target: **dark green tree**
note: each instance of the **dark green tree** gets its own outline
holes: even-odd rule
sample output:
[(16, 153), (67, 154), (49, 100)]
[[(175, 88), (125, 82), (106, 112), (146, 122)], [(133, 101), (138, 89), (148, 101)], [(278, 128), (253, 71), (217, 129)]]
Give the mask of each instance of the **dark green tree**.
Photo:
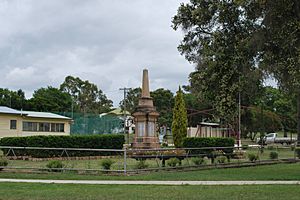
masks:
[(111, 109), (112, 105), (112, 101), (108, 99), (101, 89), (98, 89), (97, 85), (93, 84), (86, 80), (84, 81), (77, 77), (70, 76), (66, 76), (65, 80), (60, 86), (60, 90), (67, 93), (71, 95), (74, 103), (79, 107), (80, 112), (84, 112), (99, 113), (107, 112)]
[(58, 89), (50, 86), (46, 87), (48, 88), (41, 88), (37, 90), (33, 93), (33, 97), (29, 100), (28, 105), (29, 103), (29, 110), (37, 111), (50, 112), (70, 112), (72, 108), (72, 99), (70, 95), (69, 94)]
[(187, 126), (188, 122), (187, 117), (187, 113), (185, 103), (183, 96), (183, 93), (180, 87), (176, 94), (175, 99), (175, 104), (173, 110), (172, 132), (173, 136), (174, 144), (176, 148), (178, 148), (182, 147), (182, 144), (183, 140), (187, 135)]
[(257, 32), (262, 39), (263, 37), (260, 47), (257, 51), (261, 62), (259, 63), (262, 68), (275, 77), (282, 89), (287, 91), (296, 96), (297, 96), (297, 105), (298, 109), (297, 120), (298, 144), (300, 144), (300, 58), (300, 28), (299, 24), (300, 18), (300, 2), (297, 0), (278, 0), (274, 1), (270, 0), (251, 1), (256, 14), (254, 19), (261, 24)]
[(157, 111), (158, 111), (160, 115), (158, 119), (158, 125), (160, 126), (164, 126), (171, 127), (172, 123), (172, 109), (174, 105), (174, 97), (173, 93), (169, 90), (161, 88), (158, 89), (150, 93), (150, 95), (153, 99), (153, 101)]
[(11, 107), (11, 108), (20, 110), (23, 109), (27, 109), (28, 105), (27, 104), (27, 100), (26, 100), (24, 91), (23, 91), (20, 89), (16, 91), (13, 91), (8, 89), (0, 88), (0, 105), (2, 106), (6, 106)]
[[(139, 98), (141, 95), (141, 88), (136, 88), (129, 90), (129, 92), (128, 92), (125, 100), (126, 106), (126, 110), (130, 112), (131, 114), (134, 113), (136, 108), (137, 108), (138, 104)], [(119, 104), (122, 110), (124, 110), (124, 100), (122, 100)]]
[[(244, 8), (248, 2), (244, 1), (218, 1), (196, 0), (192, 0), (186, 4), (182, 3), (173, 19), (173, 27), (176, 31), (179, 27), (184, 31), (185, 35), (181, 43), (178, 48), (181, 54), (185, 55), (186, 59), (191, 62), (196, 64), (196, 71), (190, 74), (190, 88), (191, 92), (197, 95), (199, 94), (209, 101), (216, 110), (222, 121), (227, 124), (236, 124), (237, 112), (238, 93), (240, 92), (245, 96), (243, 88), (248, 85), (253, 90), (259, 90), (255, 87), (262, 85), (262, 75), (256, 66), (255, 56), (256, 56), (252, 43), (251, 31), (256, 30), (256, 24), (252, 22), (247, 12)], [(249, 84), (249, 77), (256, 77), (255, 84)]]

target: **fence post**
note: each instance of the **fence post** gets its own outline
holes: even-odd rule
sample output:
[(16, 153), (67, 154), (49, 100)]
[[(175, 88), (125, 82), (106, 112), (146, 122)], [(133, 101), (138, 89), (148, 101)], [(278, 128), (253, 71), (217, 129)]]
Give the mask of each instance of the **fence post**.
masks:
[(124, 150), (124, 175), (128, 174), (127, 173), (127, 147), (125, 147)]

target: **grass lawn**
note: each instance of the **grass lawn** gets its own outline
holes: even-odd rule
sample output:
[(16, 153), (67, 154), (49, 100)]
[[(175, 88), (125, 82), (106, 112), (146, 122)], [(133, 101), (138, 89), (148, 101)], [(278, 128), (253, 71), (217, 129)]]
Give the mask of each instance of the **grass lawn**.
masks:
[(53, 184), (8, 183), (0, 183), (0, 199), (7, 200), (36, 200), (40, 199), (47, 200), (79, 200), (86, 199), (90, 200), (97, 199), (114, 200), (123, 199), (128, 199), (132, 200), (137, 199), (163, 199), (167, 200), (188, 199), (198, 199), (196, 200), (207, 199), (213, 200), (228, 199), (232, 200), (239, 199), (248, 200), (252, 199), (259, 200), (266, 200), (270, 199), (274, 200), (285, 199), (294, 200), (299, 199), (299, 186), (295, 185), (281, 185), (237, 186), (161, 186), (155, 185), (151, 186), (147, 185), (92, 185)]
[(204, 170), (185, 172), (176, 171), (166, 172), (154, 172), (147, 174), (136, 175), (128, 176), (116, 176), (100, 174), (101, 175), (81, 175), (74, 173), (57, 173), (41, 174), (19, 173), (12, 173), (0, 172), (0, 178), (9, 178), (32, 179), (60, 179), (95, 180), (300, 180), (300, 163), (295, 163), (293, 164), (280, 164), (264, 166), (249, 167), (243, 168), (221, 169)]

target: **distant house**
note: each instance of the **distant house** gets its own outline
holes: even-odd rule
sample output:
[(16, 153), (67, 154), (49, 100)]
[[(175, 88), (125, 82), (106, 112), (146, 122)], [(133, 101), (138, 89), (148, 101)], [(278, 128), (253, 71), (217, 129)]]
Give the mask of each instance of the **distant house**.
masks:
[(27, 136), (38, 135), (70, 135), (70, 126), (72, 119), (67, 117), (47, 112), (20, 111), (3, 106), (0, 106), (0, 138), (5, 137)]
[(233, 131), (227, 128), (222, 128), (218, 123), (214, 123), (202, 122), (196, 127), (189, 127), (187, 131), (187, 136), (190, 137), (230, 137), (234, 135)]

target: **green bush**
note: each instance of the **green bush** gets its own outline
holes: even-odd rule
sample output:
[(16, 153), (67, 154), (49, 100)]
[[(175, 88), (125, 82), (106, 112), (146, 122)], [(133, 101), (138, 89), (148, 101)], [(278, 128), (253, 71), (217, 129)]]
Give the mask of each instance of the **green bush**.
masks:
[(194, 157), (193, 156), (192, 161), (195, 165), (200, 165), (205, 164), (205, 162), (204, 158), (200, 157)]
[[(234, 147), (235, 140), (232, 138), (219, 138), (211, 137), (209, 138), (185, 138), (183, 141), (183, 147), (186, 148), (195, 148), (214, 147)], [(190, 150), (190, 153), (193, 154), (203, 154), (210, 158), (215, 158), (216, 154), (215, 154), (213, 149), (198, 149), (200, 150), (194, 149), (196, 150)], [(221, 151), (226, 155), (231, 155), (233, 152), (234, 148), (227, 148), (221, 149), (223, 148), (219, 148), (216, 150)]]
[(171, 158), (167, 161), (167, 165), (171, 167), (174, 167), (178, 164), (180, 164), (180, 160), (177, 158)]
[(0, 172), (3, 168), (4, 167), (8, 165), (8, 163), (7, 159), (1, 156), (0, 159)]
[(103, 169), (108, 170), (110, 170), (111, 166), (111, 165), (115, 162), (110, 159), (103, 159), (101, 163), (101, 167), (102, 165)]
[(270, 152), (270, 153), (269, 157), (270, 155), (270, 159), (274, 159), (272, 160), (277, 159), (278, 159), (278, 153), (274, 151)]
[(267, 146), (267, 149), (270, 150), (274, 150), (274, 146)]
[(295, 150), (296, 155), (299, 159), (300, 157), (300, 147), (296, 147)]
[[(124, 140), (124, 135), (120, 134), (114, 134), (110, 135), (88, 135), (83, 136), (79, 135), (67, 136), (40, 136), (18, 137), (12, 137), (2, 138), (0, 141), (0, 146), (30, 147), (39, 147), (62, 148), (79, 148), (102, 149), (123, 149)], [(62, 150), (24, 150), (16, 149), (14, 151), (17, 156), (21, 156), (44, 157), (58, 157), (62, 155)], [(104, 152), (82, 151), (68, 151), (68, 156), (83, 156), (112, 155), (117, 153), (115, 152)], [(2, 149), (6, 155), (7, 151), (8, 153), (8, 149)], [(63, 156), (67, 156), (65, 153)]]
[(225, 163), (227, 159), (227, 157), (223, 156), (221, 156), (217, 158), (217, 162), (221, 164)]
[(258, 160), (259, 157), (257, 157), (259, 156), (251, 153), (249, 153), (248, 156), (249, 161), (254, 162), (257, 160)]
[(64, 168), (64, 163), (63, 165), (62, 161), (56, 160), (51, 160), (53, 161), (49, 161), (46, 166), (48, 169), (49, 167), (49, 171), (54, 172), (58, 172), (62, 171), (62, 168)]
[(135, 166), (136, 169), (143, 169), (148, 168), (148, 163), (147, 165), (146, 160), (139, 160)]

